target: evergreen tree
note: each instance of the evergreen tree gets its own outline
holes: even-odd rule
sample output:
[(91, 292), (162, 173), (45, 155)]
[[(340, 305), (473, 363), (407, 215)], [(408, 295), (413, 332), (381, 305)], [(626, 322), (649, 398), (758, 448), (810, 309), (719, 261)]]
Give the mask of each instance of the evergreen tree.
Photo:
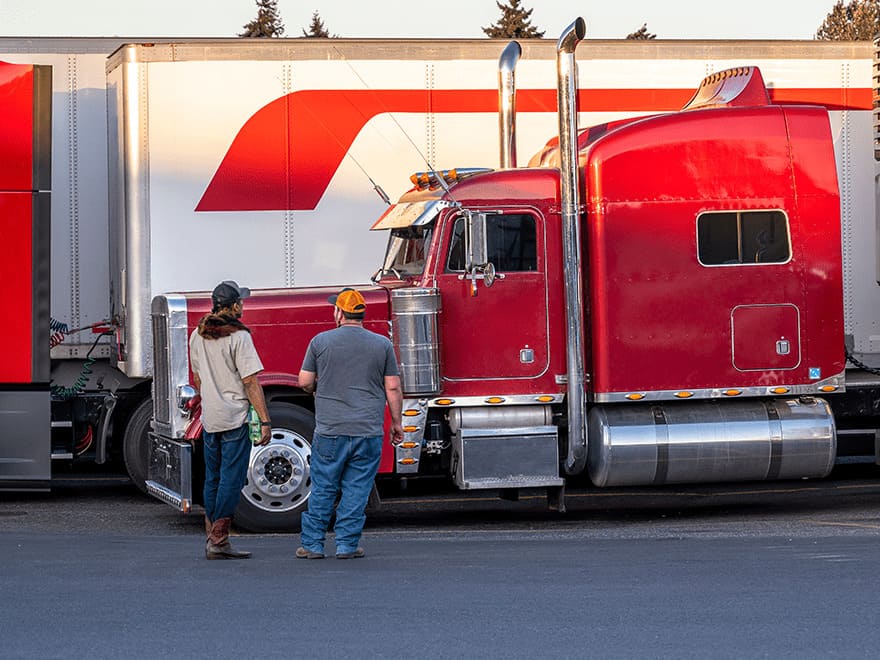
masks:
[(645, 22), (640, 29), (634, 32), (627, 35), (625, 39), (632, 40), (647, 40), (656, 39), (656, 34), (650, 33), (648, 31)]
[(317, 10), (315, 10), (312, 15), (310, 26), (308, 31), (302, 29), (303, 37), (310, 38), (328, 38), (331, 36), (325, 26)]
[(508, 0), (508, 4), (503, 4), (496, 0), (496, 4), (501, 12), (501, 16), (495, 24), (482, 28), (483, 32), (490, 38), (506, 38), (510, 39), (537, 38), (543, 37), (544, 32), (539, 30), (534, 26), (530, 25), (530, 16), (534, 10), (521, 7), (521, 0)]
[(277, 0), (256, 0), (257, 9), (258, 9), (256, 18), (243, 26), (245, 31), (239, 34), (240, 37), (281, 37), (284, 33), (284, 26), (281, 19), (277, 4)]
[(816, 33), (816, 38), (820, 40), (872, 40), (880, 36), (880, 0), (852, 0), (846, 4), (842, 0), (838, 0)]

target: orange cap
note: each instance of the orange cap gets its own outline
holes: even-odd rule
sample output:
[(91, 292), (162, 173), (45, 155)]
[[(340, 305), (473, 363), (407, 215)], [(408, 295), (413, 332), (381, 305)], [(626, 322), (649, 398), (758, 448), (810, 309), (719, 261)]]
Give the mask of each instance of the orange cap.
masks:
[(339, 293), (328, 298), (328, 302), (334, 305), (344, 312), (355, 314), (365, 313), (366, 309), (366, 304), (362, 295), (356, 290), (349, 288), (344, 288)]

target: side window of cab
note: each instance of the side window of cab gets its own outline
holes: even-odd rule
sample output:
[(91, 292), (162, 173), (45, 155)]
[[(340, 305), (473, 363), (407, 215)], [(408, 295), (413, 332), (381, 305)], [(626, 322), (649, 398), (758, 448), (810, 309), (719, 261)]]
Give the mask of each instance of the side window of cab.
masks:
[(700, 214), (697, 219), (697, 234), (698, 262), (705, 266), (772, 264), (786, 263), (791, 257), (791, 250), (787, 216), (780, 210), (761, 210), (759, 211), (740, 211), (708, 212)]
[[(494, 265), (496, 272), (529, 272), (537, 270), (537, 254), (536, 225), (534, 217), (528, 214), (499, 214), (487, 216), (487, 244), (489, 261)], [(446, 266), (446, 272), (464, 272), (466, 260), (465, 250), (464, 217), (458, 217), (454, 222)]]

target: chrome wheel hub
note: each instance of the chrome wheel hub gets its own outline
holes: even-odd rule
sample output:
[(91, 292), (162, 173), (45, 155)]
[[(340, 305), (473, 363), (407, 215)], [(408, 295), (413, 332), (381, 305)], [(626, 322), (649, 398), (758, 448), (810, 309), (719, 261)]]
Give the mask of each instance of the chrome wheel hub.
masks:
[(311, 484), (309, 462), (311, 450), (308, 441), (300, 435), (290, 430), (281, 428), (273, 429), (270, 445), (259, 447), (252, 447), (246, 482), (241, 494), (258, 508), (273, 512), (284, 512), (301, 506), (308, 499)]

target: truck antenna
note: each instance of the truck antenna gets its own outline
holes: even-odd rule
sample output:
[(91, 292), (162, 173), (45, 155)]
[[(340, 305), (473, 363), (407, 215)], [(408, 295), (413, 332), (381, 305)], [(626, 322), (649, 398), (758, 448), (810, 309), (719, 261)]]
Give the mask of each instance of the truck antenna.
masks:
[[(381, 98), (377, 96), (377, 99), (391, 119), (408, 141), (427, 167), (429, 171), (436, 171), (433, 165), (415, 143), (407, 132), (398, 121), (393, 113), (387, 110)], [(334, 49), (342, 61), (345, 62), (352, 72), (366, 89), (372, 92), (373, 90), (347, 58), (334, 45)], [(448, 195), (452, 196), (451, 191), (441, 175), (437, 177), (441, 186)]]
[(328, 134), (332, 136), (339, 146), (343, 148), (346, 157), (350, 158), (352, 161), (370, 182), (373, 188), (385, 203), (390, 206), (391, 202), (390, 198), (376, 181), (374, 181), (370, 175), (360, 162), (351, 154), (346, 145), (342, 143), (331, 128), (309, 108), (306, 108), (314, 120), (326, 130)]
[(388, 206), (392, 205), (389, 197), (381, 187), (380, 185), (376, 183), (367, 175), (368, 178), (373, 185), (374, 189)]

